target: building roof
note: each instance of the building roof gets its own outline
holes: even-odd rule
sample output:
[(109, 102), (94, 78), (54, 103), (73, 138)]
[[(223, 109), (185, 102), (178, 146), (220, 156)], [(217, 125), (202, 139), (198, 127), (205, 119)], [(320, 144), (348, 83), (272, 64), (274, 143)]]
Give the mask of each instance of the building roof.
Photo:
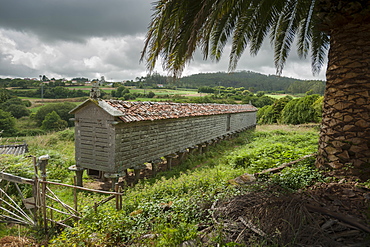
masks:
[(160, 102), (132, 102), (117, 100), (97, 100), (97, 101), (89, 99), (71, 111), (72, 114), (85, 105), (89, 101), (95, 103), (111, 115), (117, 117), (124, 122), (131, 122), (166, 119), (170, 119), (195, 116), (215, 115), (245, 112), (254, 112), (258, 109), (252, 105), (244, 104), (206, 104), (184, 103)]
[(27, 152), (28, 152), (28, 145), (26, 144), (18, 144), (14, 145), (0, 145), (0, 154), (6, 154), (17, 155), (21, 155)]

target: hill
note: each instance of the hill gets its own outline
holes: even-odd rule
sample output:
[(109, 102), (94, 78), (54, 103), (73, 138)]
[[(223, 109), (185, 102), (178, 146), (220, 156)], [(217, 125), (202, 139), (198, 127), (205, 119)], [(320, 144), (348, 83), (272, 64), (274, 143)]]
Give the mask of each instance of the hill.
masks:
[(184, 86), (190, 85), (194, 87), (208, 86), (213, 87), (217, 86), (232, 87), (239, 88), (237, 87), (242, 87), (253, 92), (261, 91), (272, 92), (282, 91), (288, 93), (304, 93), (311, 90), (316, 94), (323, 94), (326, 82), (318, 80), (303, 80), (273, 75), (266, 75), (249, 71), (238, 71), (240, 72), (228, 73), (223, 72), (211, 73), (204, 73), (187, 76), (180, 79), (180, 83)]

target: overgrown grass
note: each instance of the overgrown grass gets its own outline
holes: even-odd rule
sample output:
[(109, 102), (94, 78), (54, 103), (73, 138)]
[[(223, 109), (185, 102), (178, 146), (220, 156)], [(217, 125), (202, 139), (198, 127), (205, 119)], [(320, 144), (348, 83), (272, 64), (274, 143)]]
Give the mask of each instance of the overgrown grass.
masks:
[[(247, 132), (232, 140), (228, 140), (210, 148), (209, 152), (202, 155), (190, 156), (182, 165), (174, 166), (171, 171), (161, 172), (154, 178), (142, 180), (134, 187), (126, 187), (124, 190), (122, 210), (116, 211), (113, 200), (103, 205), (95, 212), (92, 208), (93, 202), (101, 199), (100, 195), (83, 192), (79, 192), (79, 209), (83, 212), (84, 218), (73, 228), (64, 230), (50, 241), (51, 246), (177, 246), (188, 240), (195, 241), (200, 246), (198, 235), (200, 230), (212, 224), (209, 211), (212, 205), (216, 200), (233, 197), (243, 193), (251, 188), (245, 185), (236, 185), (228, 181), (245, 173), (255, 173), (299, 158), (316, 151), (318, 135), (317, 131), (311, 128), (302, 128), (274, 125), (276, 126), (259, 126), (256, 131)], [(71, 183), (73, 175), (67, 168), (74, 163), (74, 154), (73, 129), (61, 132), (27, 139), (30, 146), (30, 154), (37, 156), (47, 154), (51, 156), (48, 168), (48, 179), (67, 183)], [(313, 166), (314, 159), (308, 159), (285, 169), (280, 173), (262, 177), (268, 183), (277, 184), (289, 190), (301, 189), (320, 179), (320, 175)], [(2, 156), (0, 169), (27, 177), (32, 176), (32, 164), (30, 158), (20, 157)], [(64, 189), (53, 187), (58, 196), (69, 205), (73, 204), (73, 194), (71, 189)], [(213, 243), (226, 246), (221, 237), (214, 236)]]
[[(111, 203), (103, 206), (96, 213), (87, 207), (85, 217), (76, 228), (65, 230), (51, 241), (51, 246), (72, 245), (78, 243), (82, 246), (88, 246), (92, 244), (90, 239), (94, 239), (94, 245), (116, 245), (120, 243), (132, 246), (177, 246), (183, 242), (189, 240), (199, 241), (198, 236), (198, 230), (211, 224), (209, 210), (213, 202), (219, 199), (232, 197), (248, 190), (247, 186), (236, 186), (228, 182), (232, 179), (246, 172), (253, 173), (285, 163), (316, 151), (318, 134), (315, 130), (283, 127), (287, 129), (267, 130), (259, 129), (255, 132), (244, 133), (239, 138), (225, 142), (213, 148), (206, 155), (190, 157), (181, 167), (175, 167), (172, 171), (159, 174), (156, 178), (142, 181), (134, 187), (126, 189), (123, 198), (123, 207), (122, 211), (116, 211)], [(263, 178), (269, 183), (274, 183), (291, 190), (303, 188), (320, 179), (320, 175), (313, 167), (314, 159), (309, 159), (297, 164), (293, 167), (285, 169), (282, 173)], [(214, 237), (215, 244), (224, 244), (221, 238)]]
[(11, 138), (6, 138), (6, 140), (1, 140), (7, 143), (12, 142), (26, 142), (29, 147), (29, 152), (23, 156), (3, 155), (0, 156), (0, 170), (20, 176), (28, 178), (32, 178), (34, 173), (33, 158), (27, 156), (33, 156), (37, 157), (48, 154), (50, 157), (49, 164), (47, 168), (48, 174), (48, 179), (58, 181), (70, 180), (73, 176), (67, 168), (75, 163), (74, 156), (74, 129), (66, 129), (66, 130), (45, 135), (29, 137)]

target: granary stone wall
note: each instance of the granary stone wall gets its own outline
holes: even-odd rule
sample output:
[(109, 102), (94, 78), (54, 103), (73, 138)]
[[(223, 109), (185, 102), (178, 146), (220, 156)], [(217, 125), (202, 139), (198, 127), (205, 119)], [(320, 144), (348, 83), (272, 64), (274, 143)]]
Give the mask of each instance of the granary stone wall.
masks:
[(134, 103), (117, 101), (88, 100), (71, 111), (75, 116), (75, 131), (76, 169), (86, 168), (92, 170), (115, 174), (122, 174), (126, 169), (143, 167), (143, 164), (184, 150), (214, 140), (223, 136), (255, 126), (257, 109), (252, 106), (226, 105), (209, 105), (162, 103), (145, 103), (138, 102)]
[(146, 162), (165, 156), (217, 138), (232, 132), (241, 130), (255, 125), (256, 112), (239, 113), (216, 115), (163, 120), (134, 122), (129, 124), (120, 124), (116, 126), (115, 141), (116, 152), (115, 163), (117, 172), (121, 172), (125, 169), (135, 167)]
[(75, 123), (75, 153), (76, 165), (82, 167), (96, 170), (107, 171), (111, 171), (115, 169), (114, 154), (115, 132), (111, 124), (114, 118), (101, 109), (92, 104), (85, 106), (84, 111), (80, 111), (77, 115)]

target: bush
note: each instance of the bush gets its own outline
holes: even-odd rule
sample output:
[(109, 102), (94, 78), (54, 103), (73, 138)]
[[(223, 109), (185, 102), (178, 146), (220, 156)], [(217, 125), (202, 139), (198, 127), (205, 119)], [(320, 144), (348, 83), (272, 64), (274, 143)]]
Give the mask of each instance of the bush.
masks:
[(29, 116), (31, 111), (26, 108), (26, 106), (32, 103), (29, 101), (22, 101), (21, 99), (17, 98), (12, 98), (8, 100), (0, 105), (0, 108), (3, 110), (12, 114), (12, 116), (18, 119), (24, 116)]
[(275, 101), (271, 106), (265, 108), (262, 112), (258, 114), (258, 123), (263, 124), (268, 124), (279, 123), (279, 121), (281, 117), (281, 113), (284, 108), (288, 102), (293, 98), (287, 96), (286, 97), (280, 98), (281, 99)]
[(4, 136), (12, 136), (16, 131), (15, 126), (16, 122), (15, 118), (11, 115), (11, 113), (0, 110), (0, 127), (1, 135)]
[(153, 98), (155, 95), (155, 93), (151, 91), (147, 94), (148, 99), (149, 98)]
[(74, 130), (70, 129), (66, 129), (57, 133), (58, 139), (61, 141), (74, 141), (75, 139)]
[(74, 116), (68, 112), (74, 108), (75, 108), (75, 104), (69, 102), (65, 102), (63, 103), (49, 104), (44, 106), (37, 111), (34, 117), (39, 127), (40, 126), (41, 126), (47, 114), (48, 114), (54, 111), (58, 114), (60, 118), (66, 122), (69, 127), (72, 127), (74, 123), (68, 120)]
[(66, 128), (68, 124), (67, 123), (66, 121), (62, 120), (58, 114), (54, 111), (50, 112), (52, 113), (48, 113), (42, 123), (41, 129), (46, 130), (61, 130)]
[(41, 135), (45, 134), (45, 131), (40, 129), (25, 129), (23, 130), (19, 130), (16, 134), (16, 136), (34, 136)]
[(288, 124), (296, 124), (311, 123), (318, 122), (319, 118), (318, 111), (314, 108), (314, 104), (320, 96), (316, 94), (314, 95), (308, 95), (304, 97), (299, 99), (295, 99), (288, 102), (284, 108), (281, 113), (281, 123)]
[(14, 117), (18, 119), (25, 116), (29, 116), (31, 112), (31, 111), (27, 109), (25, 105), (21, 104), (21, 105), (12, 104), (12, 105), (7, 106), (3, 108), (3, 110), (11, 113), (13, 117)]

